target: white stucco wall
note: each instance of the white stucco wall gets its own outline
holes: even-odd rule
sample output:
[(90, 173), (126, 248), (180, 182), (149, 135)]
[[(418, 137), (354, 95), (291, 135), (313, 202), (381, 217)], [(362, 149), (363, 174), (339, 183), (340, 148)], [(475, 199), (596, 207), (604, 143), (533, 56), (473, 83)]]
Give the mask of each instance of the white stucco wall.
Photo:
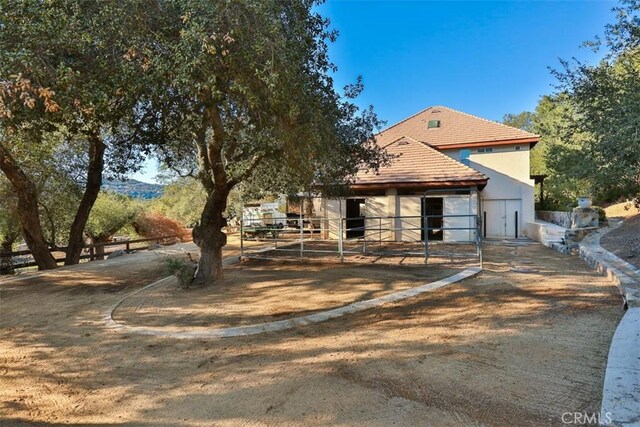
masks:
[[(366, 220), (365, 223), (365, 238), (368, 240), (386, 240), (390, 237), (385, 229), (388, 228), (388, 221), (386, 218), (388, 215), (388, 199), (386, 195), (384, 196), (373, 196), (365, 197)], [(381, 226), (384, 231), (381, 232)]]
[(326, 230), (324, 234), (324, 238), (338, 239), (338, 232), (340, 225), (340, 220), (341, 216), (344, 216), (345, 208), (344, 200), (340, 199), (324, 199), (324, 206), (322, 213), (323, 218), (326, 218), (325, 225)]
[[(399, 231), (400, 239), (402, 241), (421, 241), (421, 196), (399, 196), (397, 204), (398, 208), (397, 216), (405, 217), (398, 220), (399, 224), (399, 227), (403, 229)], [(407, 217), (415, 217), (413, 218), (405, 218)]]
[[(530, 179), (530, 152), (529, 143), (516, 146), (498, 146), (492, 147), (492, 152), (479, 153), (477, 149), (470, 149), (469, 166), (486, 175), (490, 179), (481, 194), (483, 200), (496, 200), (517, 199), (522, 201), (521, 208), (522, 217), (519, 221), (519, 227), (521, 234), (526, 223), (534, 221), (535, 214), (534, 197), (534, 181)], [(460, 150), (444, 150), (442, 152), (459, 161)], [(517, 151), (516, 147), (521, 147)]]
[[(421, 196), (397, 196), (394, 189), (385, 196), (371, 196), (365, 197), (365, 202), (367, 219), (365, 226), (366, 232), (365, 236), (368, 240), (411, 241), (420, 241), (422, 221), (420, 217), (421, 213)], [(448, 215), (475, 215), (477, 211), (477, 202), (475, 196), (471, 197), (464, 195), (442, 195), (443, 199), (443, 214)], [(336, 239), (340, 214), (340, 203), (342, 203), (342, 213), (343, 217), (346, 211), (344, 198), (341, 202), (336, 199), (326, 199), (319, 210), (325, 219), (324, 223), (330, 230), (325, 234), (328, 238)], [(474, 241), (476, 232), (468, 230), (445, 230), (444, 235), (445, 241)], [(444, 228), (450, 227), (459, 228), (475, 226), (475, 221), (472, 217), (444, 218)]]
[[(475, 228), (475, 219), (472, 217), (453, 217), (445, 218), (443, 223), (444, 233), (444, 241), (451, 242), (467, 242), (475, 240), (475, 231), (471, 230), (446, 230), (446, 228)], [(477, 215), (477, 199), (476, 195), (469, 196), (463, 195), (452, 195), (448, 196), (444, 196), (443, 205), (443, 215)]]

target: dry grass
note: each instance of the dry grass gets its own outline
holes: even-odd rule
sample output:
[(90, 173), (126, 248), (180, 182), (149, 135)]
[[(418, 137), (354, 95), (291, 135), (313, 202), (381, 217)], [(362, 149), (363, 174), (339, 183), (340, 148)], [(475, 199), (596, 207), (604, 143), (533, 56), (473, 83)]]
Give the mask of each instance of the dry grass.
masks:
[(638, 209), (630, 202), (623, 202), (621, 203), (614, 204), (604, 208), (608, 218), (626, 219), (636, 215), (640, 213)]

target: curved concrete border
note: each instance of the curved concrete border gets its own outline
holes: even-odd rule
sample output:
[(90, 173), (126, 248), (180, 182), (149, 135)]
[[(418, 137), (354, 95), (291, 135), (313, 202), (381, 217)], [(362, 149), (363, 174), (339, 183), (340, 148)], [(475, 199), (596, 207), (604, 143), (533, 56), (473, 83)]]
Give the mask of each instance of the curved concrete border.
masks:
[(600, 244), (600, 238), (611, 229), (591, 233), (580, 244), (580, 256), (590, 265), (614, 282), (621, 292), (625, 308), (628, 308), (616, 329), (609, 350), (605, 375), (600, 416), (601, 420), (611, 420), (607, 425), (620, 426), (640, 426), (640, 270), (603, 248)]
[(146, 286), (125, 296), (109, 310), (104, 319), (108, 327), (118, 331), (169, 338), (186, 339), (196, 339), (234, 337), (252, 335), (268, 332), (280, 331), (304, 325), (325, 321), (385, 304), (398, 301), (431, 291), (476, 275), (483, 269), (479, 267), (471, 267), (447, 278), (373, 299), (353, 303), (338, 308), (304, 316), (272, 322), (234, 327), (192, 331), (167, 331), (163, 329), (141, 326), (128, 326), (117, 323), (113, 318), (113, 312), (128, 298), (149, 288), (161, 284), (173, 277), (168, 277), (159, 281)]
[(606, 276), (616, 284), (619, 288), (626, 305), (633, 307), (640, 307), (640, 270), (634, 266), (621, 259), (601, 246), (600, 241), (601, 237), (609, 231), (608, 229), (603, 231), (598, 231), (587, 236), (579, 245), (580, 255), (589, 265)]

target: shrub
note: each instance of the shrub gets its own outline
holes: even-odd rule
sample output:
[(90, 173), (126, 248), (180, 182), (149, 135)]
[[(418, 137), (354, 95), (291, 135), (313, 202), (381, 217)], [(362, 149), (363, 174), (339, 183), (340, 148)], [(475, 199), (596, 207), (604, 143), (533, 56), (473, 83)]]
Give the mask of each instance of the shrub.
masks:
[(599, 206), (592, 206), (592, 208), (598, 211), (599, 217), (599, 222), (602, 223), (607, 221), (607, 216), (605, 211), (604, 208), (603, 208)]
[[(137, 215), (132, 224), (137, 234), (146, 238), (161, 236), (176, 235), (184, 235), (188, 234), (188, 230), (184, 228), (181, 224), (159, 213), (155, 212), (150, 213), (146, 212), (142, 212)], [(166, 243), (175, 243), (181, 239), (175, 238)]]
[(195, 272), (198, 264), (193, 260), (189, 253), (189, 259), (185, 259), (181, 257), (169, 257), (165, 258), (164, 262), (167, 273), (175, 276), (178, 280), (178, 284), (181, 288), (185, 289), (189, 288), (193, 280)]

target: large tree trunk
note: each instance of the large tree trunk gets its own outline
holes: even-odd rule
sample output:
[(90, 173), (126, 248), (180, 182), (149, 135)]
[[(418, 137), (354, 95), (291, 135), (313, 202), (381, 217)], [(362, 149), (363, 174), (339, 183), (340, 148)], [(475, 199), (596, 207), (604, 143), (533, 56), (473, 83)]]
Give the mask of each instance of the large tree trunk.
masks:
[(14, 272), (12, 261), (12, 257), (9, 255), (12, 251), (13, 241), (5, 240), (0, 243), (0, 274), (13, 274)]
[(200, 249), (200, 257), (196, 274), (193, 285), (211, 285), (223, 279), (222, 252), (222, 248), (227, 244), (227, 236), (222, 230), (226, 225), (226, 220), (223, 215), (226, 208), (228, 192), (225, 186), (219, 186), (217, 190), (213, 191), (208, 198), (201, 219), (201, 224), (195, 227), (193, 231), (193, 240)]
[(79, 262), (84, 243), (84, 230), (92, 208), (98, 196), (102, 183), (102, 175), (104, 167), (104, 161), (105, 145), (99, 135), (96, 133), (90, 136), (89, 143), (89, 162), (86, 187), (70, 230), (70, 235), (66, 253), (65, 265), (73, 265)]
[(57, 267), (57, 263), (49, 250), (49, 247), (45, 239), (40, 220), (37, 191), (35, 186), (21, 169), (9, 151), (0, 143), (0, 168), (12, 185), (18, 199), (17, 208), (17, 214), (19, 218), (23, 232), (24, 238), (38, 267), (39, 270), (52, 269)]

